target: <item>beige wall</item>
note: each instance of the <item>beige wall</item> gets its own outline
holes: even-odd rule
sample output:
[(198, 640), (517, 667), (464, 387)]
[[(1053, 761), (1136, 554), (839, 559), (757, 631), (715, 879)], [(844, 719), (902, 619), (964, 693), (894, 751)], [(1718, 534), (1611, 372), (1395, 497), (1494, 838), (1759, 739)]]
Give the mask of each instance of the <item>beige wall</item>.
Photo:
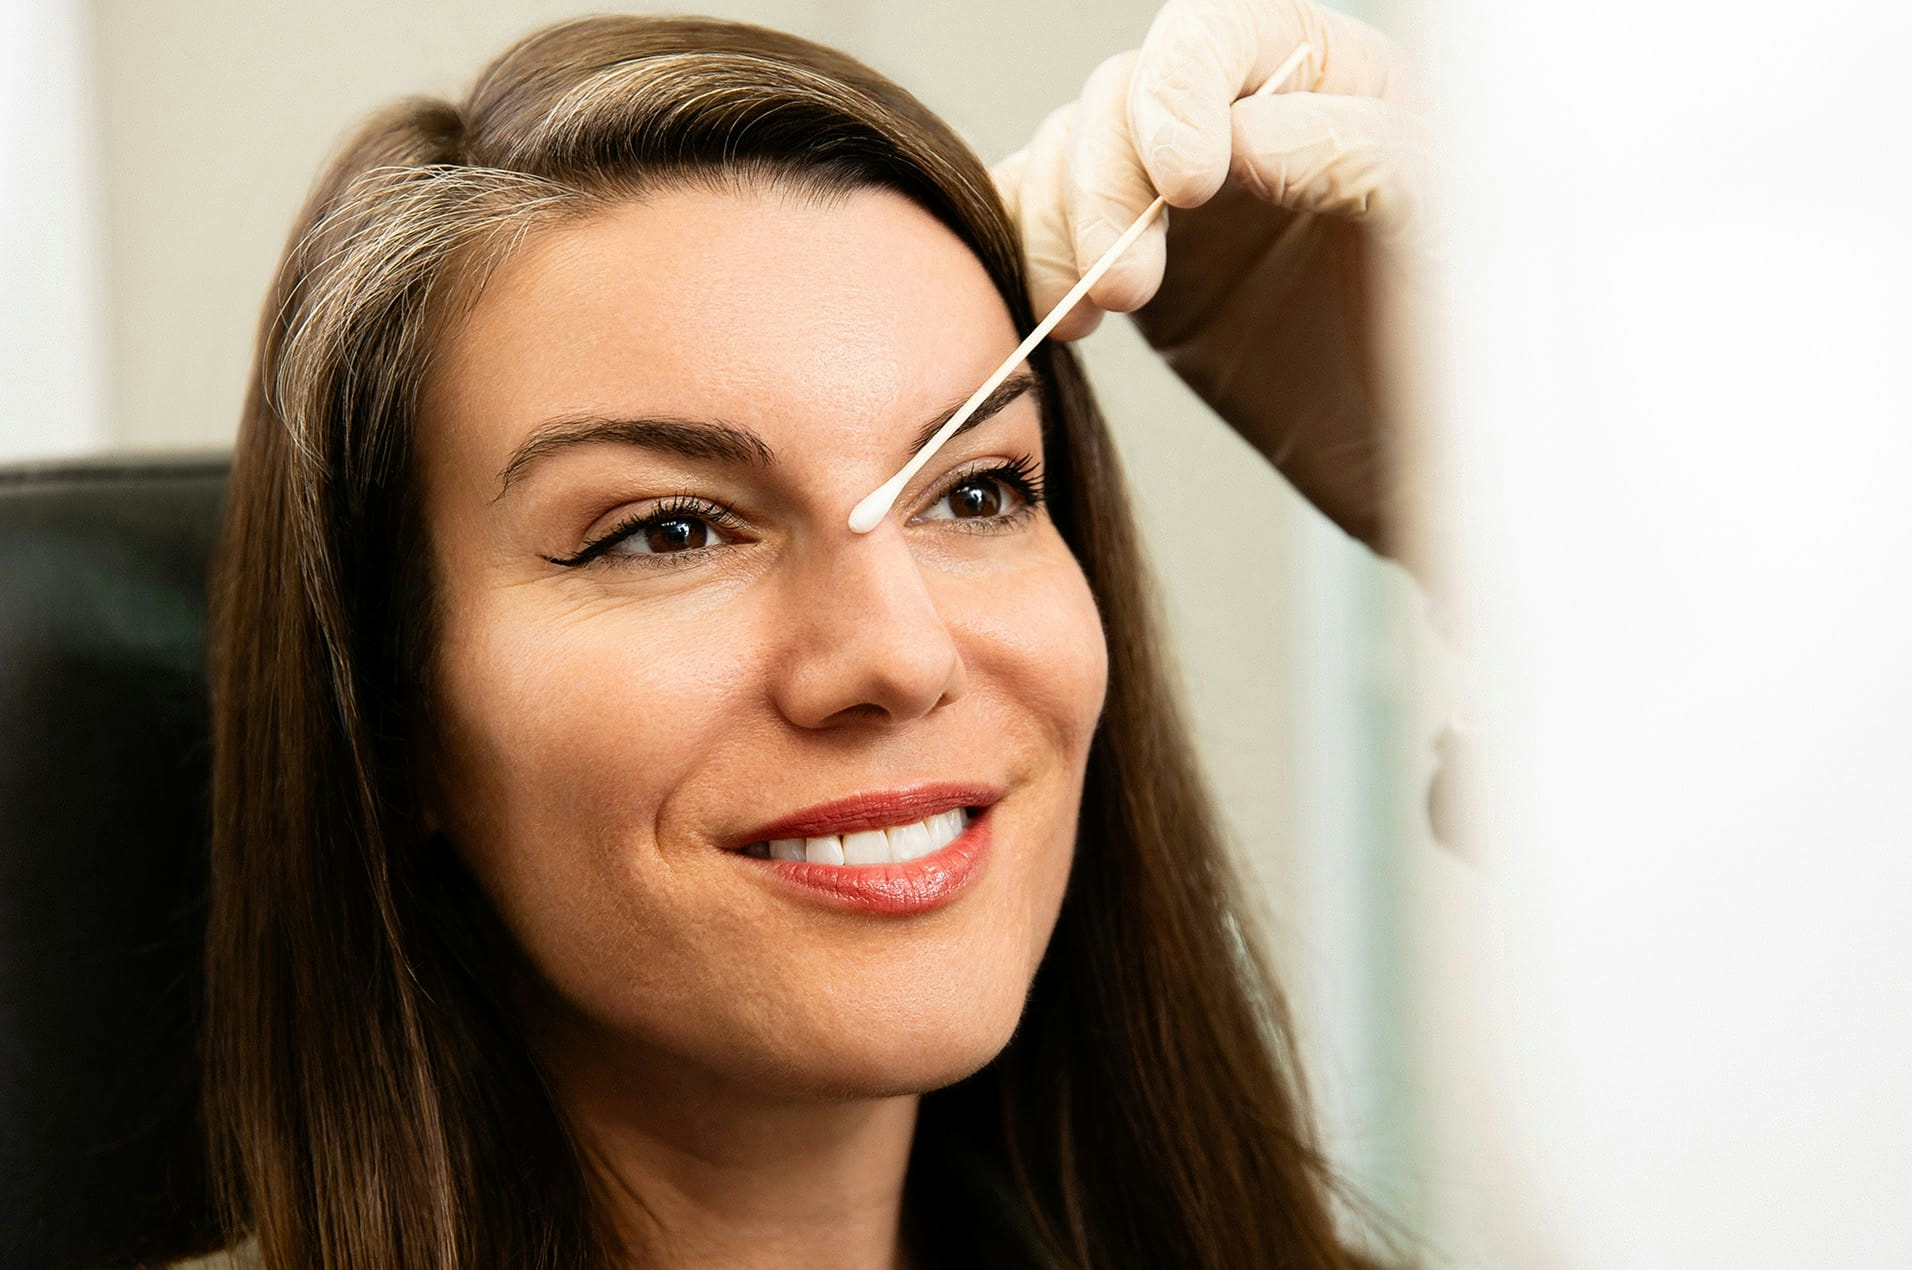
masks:
[[(382, 102), (410, 93), (456, 94), (490, 56), (528, 29), (581, 11), (569, 0), (513, 0), (262, 4), (240, 0), (98, 0), (94, 10), (111, 303), (112, 411), (116, 438), (132, 445), (224, 444), (230, 436), (259, 301), (287, 227), (322, 159), (357, 119)], [(721, 15), (759, 21), (845, 47), (907, 85), (959, 127), (991, 160), (1017, 147), (1047, 110), (1071, 94), (1099, 58), (1139, 40), (1154, 6), (1146, 0), (1102, 0), (1094, 6), (1010, 4), (912, 5), (786, 0), (734, 0), (714, 7)]]

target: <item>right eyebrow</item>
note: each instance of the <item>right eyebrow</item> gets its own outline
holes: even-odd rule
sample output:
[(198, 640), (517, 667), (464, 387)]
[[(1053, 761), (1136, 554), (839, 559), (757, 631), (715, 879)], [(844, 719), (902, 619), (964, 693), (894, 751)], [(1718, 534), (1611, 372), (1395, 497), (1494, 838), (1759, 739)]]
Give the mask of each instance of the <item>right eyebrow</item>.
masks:
[(676, 418), (623, 418), (573, 414), (547, 421), (519, 446), (501, 472), (497, 501), (529, 467), (552, 453), (578, 445), (607, 442), (639, 446), (696, 460), (767, 468), (775, 459), (771, 447), (751, 429), (719, 421)]
[[(977, 408), (949, 439), (961, 435), (989, 420), (1025, 394), (1037, 389), (1038, 381), (1033, 371), (1024, 366), (1010, 375), (979, 404)], [(908, 454), (911, 458), (946, 425), (964, 402), (959, 400), (945, 408), (940, 414), (923, 425), (910, 444)]]

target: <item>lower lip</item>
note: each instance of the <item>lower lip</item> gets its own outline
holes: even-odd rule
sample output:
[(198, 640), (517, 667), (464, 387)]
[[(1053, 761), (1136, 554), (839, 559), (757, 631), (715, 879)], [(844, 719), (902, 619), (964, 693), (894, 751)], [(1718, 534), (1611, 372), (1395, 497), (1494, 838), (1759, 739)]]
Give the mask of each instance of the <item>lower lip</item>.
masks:
[(830, 906), (844, 910), (883, 915), (906, 915), (928, 911), (952, 902), (981, 872), (991, 843), (991, 809), (983, 809), (966, 827), (959, 837), (933, 853), (910, 861), (880, 865), (840, 866), (763, 858), (731, 852), (735, 858), (764, 870), (772, 878)]

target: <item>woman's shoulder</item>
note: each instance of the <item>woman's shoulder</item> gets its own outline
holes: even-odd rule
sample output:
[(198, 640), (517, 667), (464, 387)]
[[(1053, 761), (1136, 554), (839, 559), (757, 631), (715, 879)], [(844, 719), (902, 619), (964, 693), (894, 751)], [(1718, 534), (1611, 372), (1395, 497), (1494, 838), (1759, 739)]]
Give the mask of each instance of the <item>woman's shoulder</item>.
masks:
[(249, 1239), (237, 1245), (200, 1257), (168, 1263), (159, 1270), (258, 1270), (261, 1264), (256, 1241)]

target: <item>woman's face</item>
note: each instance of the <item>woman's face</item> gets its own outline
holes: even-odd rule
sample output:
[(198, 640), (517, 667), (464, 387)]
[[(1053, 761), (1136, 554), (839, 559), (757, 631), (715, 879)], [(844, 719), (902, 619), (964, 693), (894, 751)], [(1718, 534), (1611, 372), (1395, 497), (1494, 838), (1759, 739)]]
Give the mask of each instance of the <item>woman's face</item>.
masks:
[[(867, 1096), (930, 1089), (973, 1071), (1007, 1043), (1054, 924), (1070, 867), (1087, 754), (1105, 691), (1106, 647), (1084, 575), (1031, 492), (1044, 458), (1037, 393), (1027, 390), (944, 446), (908, 487), (889, 520), (866, 537), (847, 530), (849, 509), (908, 460), (922, 431), (963, 401), (1017, 342), (1010, 316), (976, 257), (932, 217), (892, 192), (863, 191), (829, 202), (767, 192), (668, 192), (529, 240), (442, 346), (422, 415), (419, 463), (444, 612), (434, 667), (438, 726), (432, 818), (465, 858), (538, 973), (536, 1043), (777, 1095)], [(854, 864), (901, 851), (918, 863)]]

